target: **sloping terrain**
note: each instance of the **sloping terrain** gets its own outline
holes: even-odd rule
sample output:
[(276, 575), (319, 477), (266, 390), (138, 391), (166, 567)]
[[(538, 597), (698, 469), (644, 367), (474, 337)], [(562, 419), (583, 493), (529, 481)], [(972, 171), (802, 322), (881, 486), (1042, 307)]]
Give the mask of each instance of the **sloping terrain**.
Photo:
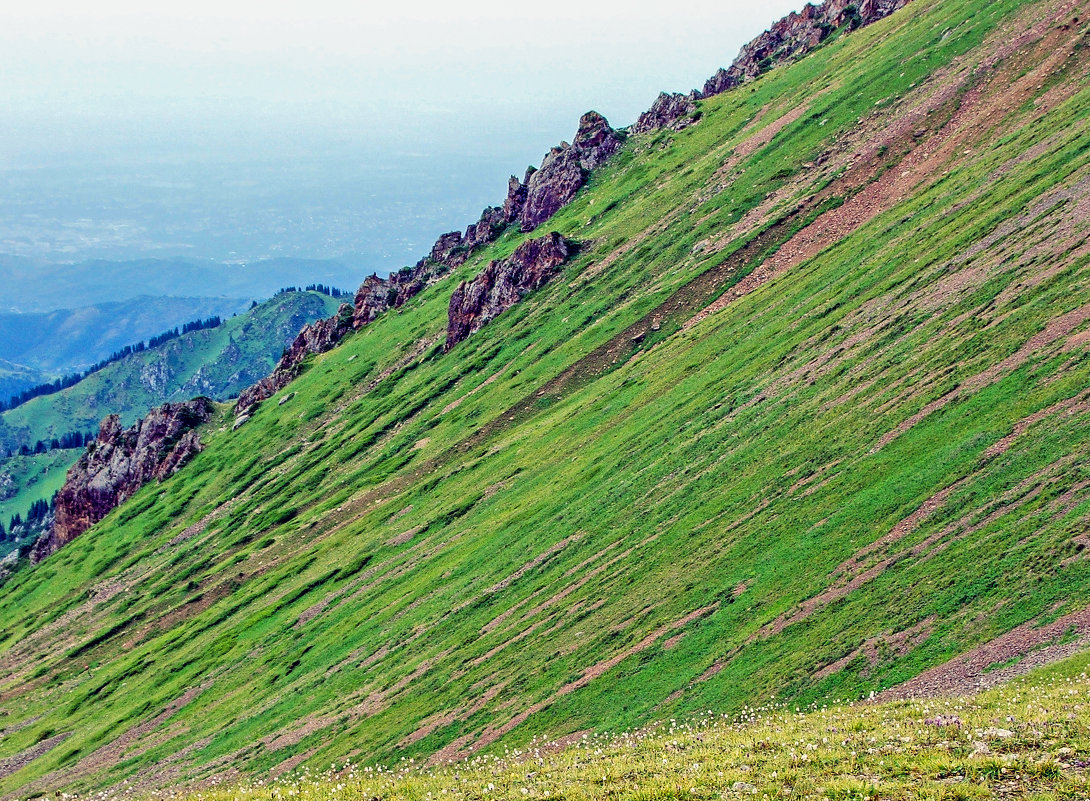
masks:
[[(856, 698), (916, 679), (926, 687), (968, 686), (1081, 646), (1090, 634), (1090, 563), (1087, 559), (1090, 307), (1090, 95), (1087, 3), (915, 0), (908, 8), (732, 91), (701, 101), (696, 125), (633, 136), (574, 199), (536, 232), (509, 231), (438, 281), (323, 354), (235, 431), (230, 407), (200, 433), (207, 447), (171, 480), (148, 486), (85, 535), (6, 582), (0, 608), (0, 792), (30, 794), (134, 782), (150, 787), (355, 758), (368, 762), (407, 755), (438, 761), (591, 729), (612, 730), (707, 709), (729, 712), (764, 702)], [(444, 353), (452, 293), (526, 240), (554, 230), (581, 246), (559, 275)]]
[(0, 399), (8, 398), (34, 386), (41, 384), (49, 380), (50, 376), (40, 371), (15, 363), (0, 358)]
[[(50, 499), (63, 481), (65, 472), (75, 463), (83, 448), (6, 456), (22, 447), (61, 438), (68, 433), (97, 433), (100, 421), (108, 414), (117, 413), (126, 427), (160, 403), (203, 395), (227, 399), (268, 372), (300, 327), (333, 312), (341, 301), (316, 292), (292, 292), (280, 294), (214, 328), (188, 332), (161, 345), (127, 356), (89, 375), (71, 387), (54, 394), (37, 397), (0, 415), (0, 490), (0, 520), (6, 525), (15, 513), (25, 516), (32, 502)], [(10, 492), (3, 491), (6, 479)]]
[(565, 742), (541, 741), (495, 758), (434, 768), (400, 764), (382, 769), (369, 765), (339, 763), (318, 775), (289, 776), (192, 791), (181, 796), (216, 801), (239, 798), (321, 800), (453, 798), (602, 799), (746, 798), (911, 799), (1082, 799), (1090, 795), (1090, 684), (1086, 671), (1090, 656), (1083, 653), (998, 690), (965, 696), (900, 704), (842, 704), (799, 711), (795, 706), (748, 709), (735, 716), (704, 712), (690, 720), (662, 722), (650, 727), (616, 733), (584, 733)]
[(193, 331), (110, 364), (71, 387), (56, 393), (36, 398), (4, 413), (8, 449), (57, 437), (69, 431), (95, 431), (102, 418), (111, 413), (119, 414), (126, 426), (158, 403), (204, 394), (219, 399), (229, 398), (267, 373), (301, 326), (332, 313), (341, 301), (315, 292), (291, 292), (278, 295), (214, 328)]

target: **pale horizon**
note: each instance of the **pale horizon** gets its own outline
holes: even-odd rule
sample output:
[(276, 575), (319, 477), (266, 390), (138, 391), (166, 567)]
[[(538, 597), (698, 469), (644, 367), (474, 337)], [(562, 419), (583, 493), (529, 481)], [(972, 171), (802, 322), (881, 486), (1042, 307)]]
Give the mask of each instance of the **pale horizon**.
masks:
[(685, 2), (675, 4), (664, 22), (661, 4), (560, 2), (538, 7), (475, 0), (456, 6), (406, 1), (371, 13), (333, 3), (195, 3), (169, 7), (105, 0), (92, 6), (50, 2), (0, 11), (0, 100), (9, 113), (0, 138), (0, 179), (8, 201), (0, 201), (0, 253), (56, 261), (184, 255), (226, 261), (289, 256), (350, 259), (361, 270), (395, 268), (424, 254), (437, 234), (472, 223), (485, 205), (502, 202), (507, 176), (539, 162), (547, 148), (573, 136), (579, 114), (596, 109), (618, 127), (631, 124), (661, 91), (689, 91), (732, 60), (742, 45), (800, 3), (789, 0), (764, 4)]

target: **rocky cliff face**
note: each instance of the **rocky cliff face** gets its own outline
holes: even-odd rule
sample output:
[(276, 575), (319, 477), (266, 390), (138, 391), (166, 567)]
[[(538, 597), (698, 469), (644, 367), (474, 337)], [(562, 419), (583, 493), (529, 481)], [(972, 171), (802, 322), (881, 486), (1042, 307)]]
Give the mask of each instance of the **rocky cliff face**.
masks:
[(53, 553), (91, 527), (148, 482), (168, 478), (202, 448), (195, 428), (211, 419), (215, 407), (208, 398), (199, 398), (183, 403), (169, 403), (155, 409), (130, 429), (123, 429), (117, 415), (111, 415), (102, 422), (98, 436), (68, 474), (64, 485), (56, 497), (54, 522), (49, 533), (37, 540), (31, 553), (31, 560), (37, 562)]
[(279, 361), (272, 373), (241, 393), (236, 405), (236, 414), (241, 418), (249, 415), (254, 407), (280, 390), (298, 375), (301, 363), (308, 355), (326, 352), (336, 346), (353, 328), (353, 307), (343, 303), (336, 315), (303, 327)]
[[(353, 315), (353, 326), (358, 329), (368, 324), (389, 308), (399, 308), (425, 288), (430, 282), (444, 274), (449, 268), (447, 263), (429, 260), (424, 260), (415, 267), (403, 269), (384, 278), (373, 275), (368, 277), (359, 288), (355, 296)], [(464, 262), (463, 256), (457, 263)], [(456, 234), (446, 236), (461, 236)]]
[(481, 328), (489, 321), (521, 300), (525, 294), (539, 288), (552, 278), (574, 250), (573, 244), (554, 232), (542, 237), (524, 242), (506, 259), (493, 261), (470, 282), (462, 282), (453, 293), (448, 310), (448, 328), (445, 349), (449, 351), (455, 345)]
[(842, 29), (853, 30), (881, 19), (907, 5), (909, 0), (829, 0), (821, 5), (807, 4), (800, 12), (793, 12), (777, 22), (768, 30), (744, 46), (729, 67), (719, 69), (705, 84), (702, 91), (695, 91), (689, 94), (661, 94), (649, 110), (642, 115), (632, 129), (632, 133), (643, 133), (664, 128), (677, 129), (691, 123), (697, 100), (723, 93), (759, 76), (779, 65), (795, 59), (814, 49), (835, 32)]

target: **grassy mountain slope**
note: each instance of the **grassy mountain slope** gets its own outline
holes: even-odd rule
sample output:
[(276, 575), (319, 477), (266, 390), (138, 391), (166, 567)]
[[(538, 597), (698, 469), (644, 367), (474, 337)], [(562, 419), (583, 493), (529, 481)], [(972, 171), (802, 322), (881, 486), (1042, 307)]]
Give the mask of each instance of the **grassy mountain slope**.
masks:
[(724, 712), (767, 701), (855, 697), (915, 678), (922, 690), (947, 687), (1082, 643), (1090, 627), (1090, 563), (1086, 559), (1090, 283), (1086, 283), (1090, 173), (1087, 15), (1057, 3), (916, 0), (909, 8), (739, 90), (705, 101), (698, 126), (633, 139), (548, 226), (584, 244), (563, 274), (445, 355), (441, 346), (452, 289), (524, 239), (510, 233), (436, 285), (331, 350), (236, 432), (228, 409), (202, 436), (209, 446), (172, 480), (146, 488), (90, 532), (7, 583), (0, 607), (0, 700), (8, 731), (0, 747), (0, 791), (30, 793), (135, 780), (153, 785), (355, 757), (368, 761), (410, 754), (443, 759), (591, 728), (611, 730), (709, 708)]
[(1014, 684), (972, 696), (932, 701), (833, 706), (799, 712), (796, 707), (750, 709), (736, 716), (705, 713), (694, 719), (667, 722), (645, 729), (582, 737), (568, 743), (542, 742), (483, 761), (435, 769), (400, 764), (384, 769), (341, 765), (318, 776), (295, 776), (191, 792), (181, 797), (213, 800), (242, 798), (357, 799), (485, 798), (646, 799), (702, 798), (955, 799), (1018, 798), (1081, 799), (1090, 794), (1087, 754), (1090, 750), (1090, 685), (1086, 672), (1090, 657), (1084, 654), (1040, 670)]
[(114, 362), (64, 391), (32, 400), (3, 414), (4, 420), (20, 444), (55, 437), (67, 431), (96, 430), (103, 416), (117, 412), (127, 427), (156, 404), (205, 394), (220, 399), (230, 398), (270, 371), (283, 349), (303, 325), (332, 313), (342, 301), (314, 292), (294, 292), (278, 296), (211, 329), (188, 333), (157, 347)]
[(51, 376), (40, 371), (15, 363), (0, 358), (0, 398), (8, 398), (25, 390), (51, 380)]

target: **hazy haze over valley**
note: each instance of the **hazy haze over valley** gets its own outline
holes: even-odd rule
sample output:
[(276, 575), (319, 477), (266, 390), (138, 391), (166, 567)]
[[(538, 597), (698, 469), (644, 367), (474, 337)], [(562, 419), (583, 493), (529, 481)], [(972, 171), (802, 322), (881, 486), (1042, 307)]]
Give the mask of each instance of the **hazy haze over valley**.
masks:
[(0, 11), (0, 100), (9, 113), (0, 141), (0, 252), (39, 261), (186, 257), (226, 263), (281, 257), (338, 259), (345, 268), (331, 279), (352, 286), (366, 273), (397, 268), (422, 256), (438, 233), (471, 223), (483, 206), (502, 201), (507, 175), (539, 160), (549, 146), (572, 136), (578, 114), (595, 107), (617, 125), (630, 124), (661, 90), (689, 90), (734, 56), (741, 44), (799, 3), (780, 1), (760, 4), (693, 2), (674, 5), (665, 24), (660, 4), (562, 2), (536, 6), (477, 1), (453, 5), (419, 3), (345, 12), (335, 3), (191, 3), (150, 10), (144, 4), (114, 0), (94, 5), (46, 3)]

